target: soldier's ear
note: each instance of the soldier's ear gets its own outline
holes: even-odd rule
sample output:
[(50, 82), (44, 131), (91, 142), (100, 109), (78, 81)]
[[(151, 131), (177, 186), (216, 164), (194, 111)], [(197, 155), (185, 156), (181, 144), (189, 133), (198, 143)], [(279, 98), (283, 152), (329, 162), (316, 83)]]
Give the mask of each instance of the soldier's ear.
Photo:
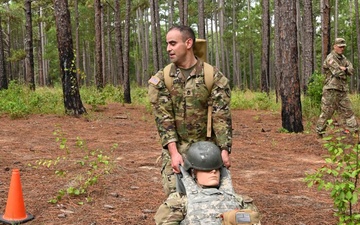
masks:
[(187, 48), (188, 49), (194, 48), (193, 47), (194, 44), (193, 39), (189, 38), (185, 41)]

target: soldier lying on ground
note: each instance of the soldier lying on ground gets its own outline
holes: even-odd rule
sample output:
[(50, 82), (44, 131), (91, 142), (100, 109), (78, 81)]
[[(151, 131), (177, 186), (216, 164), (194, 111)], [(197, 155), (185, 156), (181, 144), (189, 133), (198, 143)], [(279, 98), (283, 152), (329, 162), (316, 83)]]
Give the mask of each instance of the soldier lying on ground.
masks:
[(184, 167), (180, 166), (182, 178), (178, 179), (177, 192), (170, 194), (166, 201), (159, 207), (154, 218), (157, 225), (186, 225), (195, 224), (204, 225), (235, 225), (239, 224), (246, 225), (260, 225), (259, 213), (257, 209), (250, 198), (245, 198), (235, 193), (232, 184), (230, 173), (223, 165), (220, 148), (211, 142), (201, 141), (191, 145), (184, 158)]

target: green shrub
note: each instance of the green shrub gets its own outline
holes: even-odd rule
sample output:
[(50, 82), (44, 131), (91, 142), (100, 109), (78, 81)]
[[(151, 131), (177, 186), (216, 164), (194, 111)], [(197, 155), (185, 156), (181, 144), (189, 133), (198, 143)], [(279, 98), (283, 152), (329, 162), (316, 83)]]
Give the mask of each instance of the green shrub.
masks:
[(304, 117), (308, 119), (315, 118), (320, 114), (321, 101), (322, 95), (322, 90), (325, 76), (317, 71), (315, 71), (312, 75), (309, 82), (307, 92), (305, 96), (303, 96), (302, 105), (302, 113)]
[[(333, 200), (334, 207), (336, 208), (334, 215), (338, 218), (338, 224), (344, 225), (342, 224), (353, 225), (360, 224), (360, 213), (353, 208), (358, 202), (358, 196), (360, 192), (360, 188), (358, 187), (358, 183), (360, 171), (359, 155), (360, 145), (356, 143), (352, 144), (348, 144), (346, 140), (348, 137), (341, 136), (341, 129), (335, 131), (334, 136), (329, 136), (324, 139), (325, 142), (324, 147), (328, 150), (328, 154), (325, 158), (325, 163), (313, 173), (307, 174), (305, 180), (309, 187), (317, 186), (318, 190), (322, 190), (324, 189), (329, 192), (330, 196)], [(332, 126), (330, 121), (330, 127), (333, 131), (335, 126)], [(358, 137), (350, 137), (357, 141)]]

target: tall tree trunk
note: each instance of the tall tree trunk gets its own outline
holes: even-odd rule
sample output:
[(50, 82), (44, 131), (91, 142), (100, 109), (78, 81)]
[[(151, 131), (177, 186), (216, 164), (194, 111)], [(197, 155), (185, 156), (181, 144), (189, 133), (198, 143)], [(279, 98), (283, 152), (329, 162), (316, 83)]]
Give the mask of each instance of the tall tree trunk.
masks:
[(146, 59), (145, 42), (145, 38), (144, 11), (140, 6), (136, 10), (137, 29), (138, 39), (138, 45), (139, 47), (137, 48), (139, 52), (138, 61), (137, 59), (138, 62), (136, 63), (139, 70), (137, 71), (136, 76), (137, 84), (141, 86), (143, 85), (144, 78), (146, 74), (146, 70), (147, 66), (145, 63), (146, 63)]
[[(225, 53), (224, 34), (225, 27), (224, 14), (224, 0), (219, 0), (219, 7), (218, 11), (219, 17), (218, 15), (219, 21), (219, 33), (220, 31), (219, 38), (220, 49), (219, 54), (221, 54), (220, 66), (220, 70), (225, 71), (226, 68), (225, 63)], [(224, 74), (227, 75), (228, 77), (228, 74)]]
[(77, 81), (75, 61), (73, 49), (73, 43), (72, 39), (71, 26), (70, 13), (68, 9), (68, 4), (67, 0), (54, 0), (55, 21), (56, 25), (58, 48), (60, 65), (62, 77), (62, 82), (64, 102), (65, 113), (71, 115), (79, 116), (87, 112), (81, 101), (79, 89)]
[(125, 26), (124, 45), (124, 87), (123, 85), (124, 91), (124, 102), (130, 104), (131, 102), (130, 87), (130, 83), (129, 64), (129, 56), (130, 32), (130, 20), (131, 0), (126, 0), (126, 11), (125, 16), (126, 14), (125, 22)]
[(304, 7), (302, 21), (303, 19), (303, 38), (302, 51), (303, 55), (302, 66), (303, 77), (302, 75), (303, 80), (302, 85), (303, 85), (302, 89), (304, 94), (306, 94), (307, 93), (308, 85), (309, 78), (311, 77), (314, 71), (314, 32), (313, 19), (312, 4), (312, 0), (303, 0), (303, 3)]
[(174, 5), (174, 0), (168, 0), (169, 11), (168, 16), (168, 23), (169, 27), (167, 27), (166, 30), (170, 29), (168, 28), (171, 27), (172, 27), (174, 23), (174, 16), (175, 12)]
[(104, 5), (101, 4), (101, 8), (100, 6), (101, 11), (100, 15), (101, 23), (101, 52), (102, 69), (102, 73), (101, 71), (103, 82), (103, 86), (105, 86), (108, 82), (108, 72), (107, 74), (108, 68), (106, 68), (106, 53), (105, 36), (105, 30), (104, 13)]
[(95, 77), (95, 83), (98, 89), (102, 89), (104, 86), (102, 72), (103, 72), (102, 55), (102, 39), (101, 18), (101, 1), (99, 0), (94, 0), (95, 14), (95, 64), (96, 68)]
[(338, 11), (339, 13), (338, 4), (338, 0), (335, 0), (334, 16), (334, 41), (338, 36)]
[[(322, 38), (322, 42), (321, 40), (322, 46), (322, 61), (320, 62), (324, 62), (325, 59), (330, 52), (331, 51), (330, 40), (330, 4), (329, 0), (321, 0), (321, 19), (322, 19), (321, 23), (322, 33), (321, 32)], [(324, 73), (324, 69), (322, 67), (322, 73)]]
[[(250, 90), (254, 90), (254, 55), (253, 48), (251, 47), (249, 49), (249, 56), (248, 54), (249, 60), (249, 86)], [(248, 27), (251, 27), (251, 25), (249, 21), (251, 21), (250, 14), (251, 10), (251, 0), (246, 1), (248, 2), (247, 13), (248, 11)], [(249, 42), (249, 46), (252, 46), (253, 45), (252, 40), (252, 31), (253, 30), (249, 29), (246, 31), (248, 32)]]
[(117, 58), (117, 73), (116, 78), (117, 84), (121, 84), (121, 86), (124, 82), (124, 72), (122, 44), (122, 38), (121, 19), (120, 4), (120, 0), (115, 0), (115, 36), (116, 34), (115, 41), (115, 50)]
[[(81, 86), (81, 82), (80, 67), (80, 46), (79, 39), (80, 41), (79, 26), (79, 15), (78, 4), (78, 0), (74, 0), (75, 12), (75, 50), (76, 64), (77, 72), (76, 70), (77, 76), (77, 80), (79, 85)], [(83, 60), (85, 60), (84, 58)]]
[(26, 82), (31, 90), (35, 90), (35, 84), (34, 67), (34, 63), (33, 42), (32, 22), (31, 1), (32, 0), (25, 0), (25, 13), (26, 19), (25, 30), (26, 34), (25, 41), (25, 49), (26, 53), (25, 64), (26, 78)]
[[(355, 0), (355, 22), (356, 26), (357, 42), (356, 41), (357, 47), (357, 55), (358, 55), (357, 59), (358, 63), (357, 70), (357, 76), (355, 77), (359, 77), (360, 73), (360, 39), (360, 29), (359, 12), (359, 4), (357, 0)], [(360, 93), (360, 81), (358, 78), (357, 81), (357, 92)]]
[(199, 0), (198, 3), (198, 37), (201, 39), (205, 39), (205, 17), (204, 12), (205, 14), (204, 4), (204, 0)]
[(109, 25), (110, 21), (112, 24), (113, 22), (111, 18), (111, 14), (114, 13), (110, 10), (108, 5), (107, 15), (107, 19), (108, 23), (106, 31), (107, 33), (107, 55), (106, 59), (107, 63), (107, 68), (108, 74), (106, 75), (108, 84), (114, 85), (113, 78), (113, 57), (112, 38), (112, 26)]
[(188, 22), (188, 0), (183, 0), (183, 4), (184, 8), (183, 11), (184, 9), (184, 25), (189, 25)]
[(282, 102), (282, 108), (281, 112), (282, 118), (282, 125), (288, 132), (303, 132), (302, 117), (302, 112), (300, 94), (300, 84), (298, 70), (297, 30), (296, 23), (296, 1), (280, 0), (276, 0), (279, 4), (278, 8), (280, 17), (279, 18), (279, 29), (280, 35), (278, 35), (280, 46), (280, 52), (279, 52), (281, 60), (280, 67), (276, 69), (280, 71), (280, 94)]
[[(10, 21), (11, 17), (7, 17), (6, 22), (7, 24), (6, 31), (7, 40), (12, 40), (11, 25)], [(6, 67), (5, 70), (8, 74), (7, 73), (8, 78), (6, 79), (11, 80), (13, 79), (12, 73), (13, 75), (12, 67), (13, 69), (12, 62), (8, 62)], [(6, 47), (4, 46), (4, 51), (7, 51), (5, 52), (4, 53), (4, 59), (6, 59), (6, 56), (9, 56), (11, 51), (12, 45), (13, 44), (9, 41), (8, 41), (8, 45)], [(8, 1), (5, 6), (7, 11), (11, 10), (10, 9), (9, 4), (11, 3)], [(6, 38), (4, 37), (3, 37), (3, 42)], [(4, 42), (2, 43), (4, 44)], [(5, 53), (7, 52), (7, 54)], [(5, 35), (5, 32), (4, 33)]]
[(6, 72), (6, 68), (4, 51), (3, 36), (2, 23), (1, 14), (0, 17), (0, 90), (7, 89), (8, 89), (8, 81)]
[(184, 0), (180, 0), (178, 1), (179, 17), (180, 21), (180, 25), (185, 25), (184, 12)]
[[(156, 13), (155, 13), (156, 31), (156, 35), (157, 49), (158, 61), (159, 69), (164, 67), (163, 57), (162, 50), (162, 42), (161, 29), (159, 13), (160, 12), (159, 7), (159, 1), (154, 1), (154, 8)], [(130, 23), (130, 19), (129, 17), (129, 21)]]
[[(232, 39), (232, 47), (233, 65), (233, 77), (232, 82), (233, 80), (233, 86), (239, 86), (239, 65), (237, 55), (238, 50), (237, 45), (237, 37), (236, 32), (233, 32)], [(236, 13), (237, 11), (235, 6), (237, 1), (235, 0), (233, 0), (232, 3), (233, 3), (232, 16), (233, 23), (232, 24), (232, 28), (234, 31), (237, 30), (238, 26), (236, 17), (237, 19)]]
[(269, 94), (269, 77), (270, 79), (269, 73), (270, 63), (269, 59), (270, 53), (270, 5), (269, 0), (262, 0), (262, 44), (261, 65), (261, 91), (266, 93)]
[(151, 19), (152, 41), (153, 47), (152, 45), (153, 53), (153, 64), (155, 72), (159, 70), (160, 69), (159, 62), (158, 50), (157, 43), (158, 45), (157, 38), (157, 34), (156, 30), (157, 30), (156, 26), (157, 26), (155, 13), (159, 13), (155, 11), (155, 4), (156, 0), (150, 0), (150, 7)]
[[(39, 84), (40, 86), (44, 86), (46, 82), (45, 81), (44, 77), (43, 62), (43, 54), (42, 56), (43, 51), (42, 46), (43, 48), (42, 40), (41, 36), (42, 38), (44, 31), (43, 33), (42, 21), (39, 21), (38, 24), (38, 32), (39, 36), (38, 41), (38, 68)], [(40, 7), (39, 9), (38, 16), (41, 17), (42, 8)]]

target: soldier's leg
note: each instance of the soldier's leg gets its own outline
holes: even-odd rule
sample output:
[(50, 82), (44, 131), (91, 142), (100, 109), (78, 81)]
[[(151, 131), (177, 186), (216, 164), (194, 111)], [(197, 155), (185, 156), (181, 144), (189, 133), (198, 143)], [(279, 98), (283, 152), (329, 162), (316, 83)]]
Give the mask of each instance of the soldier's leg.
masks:
[(171, 159), (168, 150), (164, 149), (163, 148), (162, 155), (162, 168), (161, 173), (162, 177), (162, 181), (164, 192), (166, 196), (169, 196), (169, 194), (175, 192), (176, 190), (176, 179), (175, 175), (171, 166)]
[(156, 225), (179, 225), (182, 220), (184, 219), (185, 215), (185, 213), (186, 197), (179, 194), (175, 192), (176, 193), (171, 193), (167, 199), (158, 209), (154, 217)]
[(334, 90), (324, 90), (322, 95), (321, 104), (321, 113), (318, 119), (316, 126), (316, 131), (319, 135), (320, 134), (325, 131), (327, 125), (327, 121), (332, 117), (337, 106), (336, 101), (336, 93), (334, 93)]
[(345, 93), (341, 93), (340, 97), (339, 106), (339, 112), (340, 116), (344, 118), (345, 122), (346, 129), (347, 129), (351, 132), (357, 132), (359, 128), (358, 125), (355, 115), (353, 111), (351, 102), (347, 94), (348, 93), (343, 92)]

